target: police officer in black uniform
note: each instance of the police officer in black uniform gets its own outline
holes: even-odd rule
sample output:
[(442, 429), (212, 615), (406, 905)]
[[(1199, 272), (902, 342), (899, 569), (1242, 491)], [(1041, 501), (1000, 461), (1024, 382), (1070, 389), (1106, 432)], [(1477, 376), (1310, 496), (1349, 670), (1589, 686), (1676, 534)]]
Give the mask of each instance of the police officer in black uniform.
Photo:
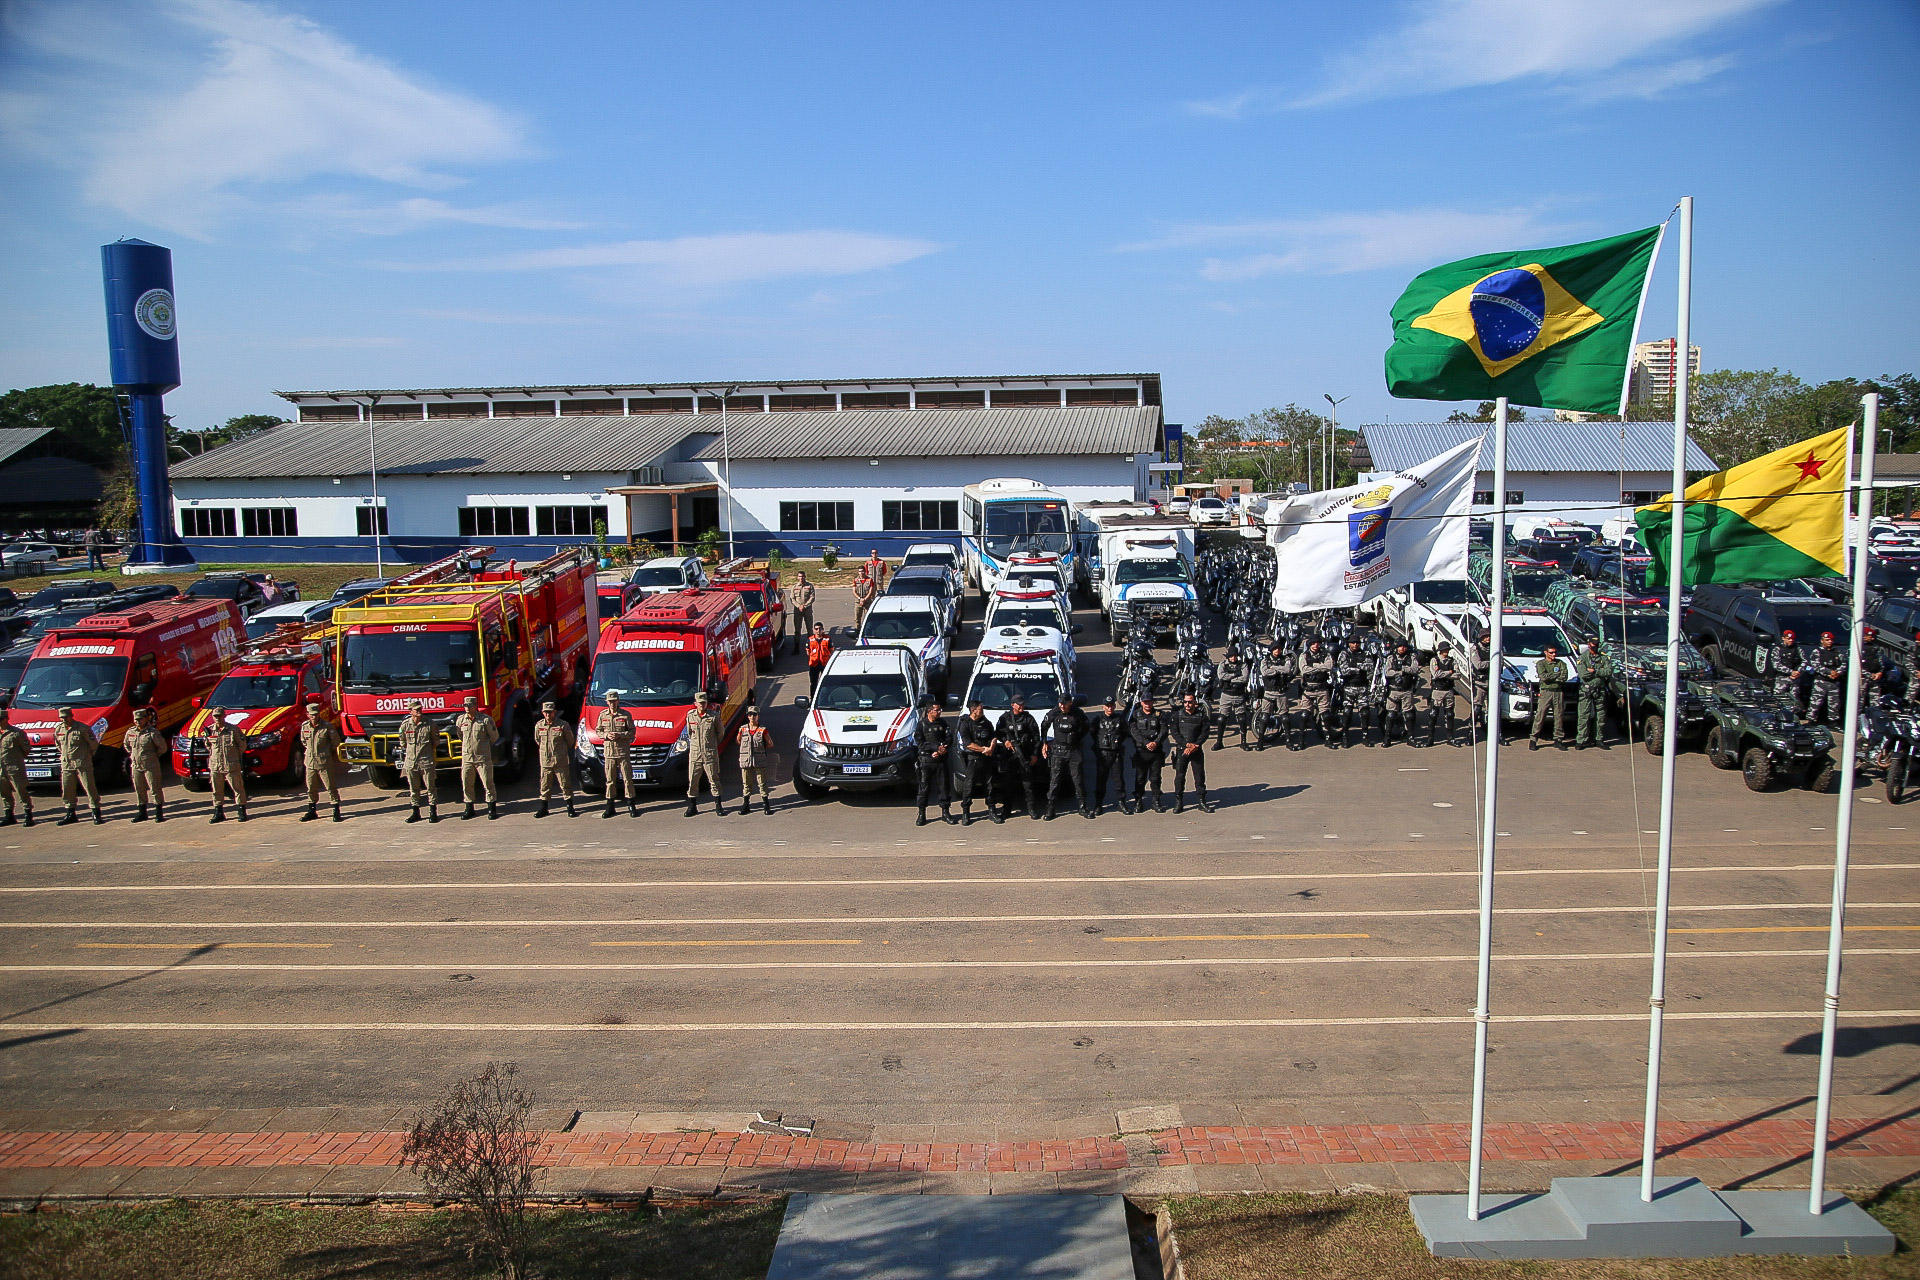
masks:
[(1338, 746), (1350, 747), (1350, 734), (1357, 721), (1361, 729), (1363, 744), (1370, 746), (1372, 734), (1372, 693), (1375, 680), (1375, 664), (1368, 660), (1358, 639), (1350, 639), (1346, 649), (1337, 656), (1335, 666), (1339, 689), (1341, 725)]
[(1090, 722), (1090, 733), (1095, 757), (1096, 783), (1092, 797), (1091, 812), (1096, 816), (1103, 811), (1110, 777), (1114, 780), (1117, 791), (1116, 804), (1123, 812), (1132, 813), (1127, 791), (1122, 755), (1127, 738), (1127, 726), (1124, 718), (1118, 710), (1115, 697), (1110, 695), (1103, 701), (1103, 714)]
[(941, 716), (939, 702), (929, 699), (924, 704), (923, 719), (916, 742), (917, 760), (917, 778), (916, 791), (917, 811), (916, 826), (927, 825), (926, 811), (930, 800), (938, 801), (942, 821), (952, 825), (956, 820), (950, 810), (949, 786), (950, 736)]
[(1012, 696), (1010, 709), (999, 717), (996, 729), (1002, 748), (999, 760), (1002, 774), (1001, 782), (1006, 789), (1001, 811), (1003, 815), (1010, 816), (1012, 811), (1012, 783), (1017, 780), (1023, 794), (1026, 814), (1036, 821), (1042, 816), (1035, 800), (1034, 773), (1040, 761), (1041, 736), (1038, 724), (1026, 709), (1024, 695), (1016, 693)]
[(1145, 793), (1150, 786), (1153, 796), (1153, 808), (1156, 813), (1163, 812), (1161, 783), (1168, 743), (1167, 717), (1155, 710), (1151, 698), (1142, 698), (1136, 711), (1131, 718), (1128, 728), (1133, 745), (1132, 763), (1134, 774), (1133, 807), (1131, 812), (1137, 813), (1143, 810)]
[(1048, 775), (1045, 816), (1049, 821), (1055, 817), (1057, 800), (1063, 781), (1070, 781), (1078, 809), (1088, 818), (1094, 817), (1085, 793), (1083, 744), (1089, 730), (1088, 716), (1064, 690), (1059, 697), (1058, 705), (1047, 713), (1041, 725), (1041, 751), (1046, 763)]
[(1184, 793), (1189, 769), (1193, 773), (1200, 809), (1207, 814), (1213, 811), (1207, 797), (1204, 751), (1211, 726), (1209, 712), (1198, 700), (1192, 691), (1184, 695), (1182, 707), (1172, 716), (1172, 736), (1176, 801), (1175, 814), (1184, 813)]
[(995, 760), (1000, 744), (992, 722), (986, 720), (982, 702), (976, 699), (969, 703), (967, 715), (959, 720), (952, 736), (960, 752), (961, 772), (960, 777), (961, 825), (970, 825), (972, 820), (971, 807), (976, 792), (983, 793), (988, 815), (997, 823), (1005, 821), (995, 809), (996, 773)]
[(1262, 751), (1267, 748), (1270, 731), (1277, 725), (1284, 737), (1288, 732), (1288, 691), (1295, 674), (1295, 668), (1282, 645), (1276, 641), (1261, 661), (1259, 671), (1262, 688), (1259, 702), (1255, 711), (1256, 749)]

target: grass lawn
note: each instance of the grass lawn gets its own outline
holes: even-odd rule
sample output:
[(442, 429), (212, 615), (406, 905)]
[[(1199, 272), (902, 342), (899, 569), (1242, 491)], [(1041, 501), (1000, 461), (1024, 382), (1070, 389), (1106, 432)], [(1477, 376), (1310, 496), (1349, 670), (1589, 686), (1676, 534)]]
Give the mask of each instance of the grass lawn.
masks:
[[(227, 1202), (172, 1201), (143, 1205), (0, 1216), (0, 1277), (34, 1280), (75, 1277), (87, 1280), (303, 1280), (351, 1276), (358, 1280), (461, 1278), (489, 1274), (488, 1266), (470, 1261), (461, 1216), (444, 1212), (333, 1208)], [(784, 1200), (769, 1199), (711, 1207), (598, 1211), (559, 1209), (538, 1211), (534, 1272), (545, 1280), (764, 1280), (784, 1213)]]
[(1898, 1253), (1880, 1259), (1741, 1258), (1724, 1260), (1483, 1262), (1432, 1258), (1412, 1221), (1405, 1196), (1286, 1194), (1176, 1197), (1164, 1203), (1171, 1213), (1188, 1280), (1273, 1280), (1309, 1277), (1313, 1280), (1454, 1280), (1458, 1278), (1551, 1277), (1557, 1280), (1880, 1280), (1920, 1276), (1912, 1243), (1920, 1238), (1920, 1191), (1904, 1190), (1867, 1203), (1867, 1207), (1900, 1241)]

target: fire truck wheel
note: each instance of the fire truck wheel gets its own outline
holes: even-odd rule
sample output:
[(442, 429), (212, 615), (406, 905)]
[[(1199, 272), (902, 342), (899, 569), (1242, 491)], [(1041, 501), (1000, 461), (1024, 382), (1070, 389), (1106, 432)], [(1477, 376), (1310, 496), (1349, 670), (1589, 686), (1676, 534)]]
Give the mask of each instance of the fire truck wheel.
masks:
[(509, 784), (519, 781), (536, 751), (531, 722), (523, 715), (516, 715), (512, 733), (508, 740), (505, 757), (498, 770), (500, 780)]
[(304, 778), (306, 753), (304, 746), (300, 741), (296, 740), (289, 752), (287, 765), (277, 776), (279, 782), (285, 785), (296, 785), (302, 782)]
[(402, 786), (401, 775), (397, 769), (384, 765), (370, 764), (368, 770), (370, 783), (377, 789), (392, 791), (400, 790)]

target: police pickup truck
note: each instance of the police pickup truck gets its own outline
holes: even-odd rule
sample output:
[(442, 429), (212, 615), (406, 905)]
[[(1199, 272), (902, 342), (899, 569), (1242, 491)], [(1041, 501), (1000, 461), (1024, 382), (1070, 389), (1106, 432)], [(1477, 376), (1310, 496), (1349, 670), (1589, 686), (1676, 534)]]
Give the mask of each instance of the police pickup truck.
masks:
[(1849, 620), (1839, 607), (1803, 587), (1788, 594), (1787, 584), (1759, 584), (1748, 586), (1705, 584), (1697, 587), (1682, 621), (1682, 631), (1717, 671), (1729, 675), (1759, 675), (1758, 651), (1779, 642), (1784, 631), (1791, 630), (1801, 645), (1816, 645), (1822, 632), (1833, 632), (1837, 642), (1844, 646), (1850, 633)]

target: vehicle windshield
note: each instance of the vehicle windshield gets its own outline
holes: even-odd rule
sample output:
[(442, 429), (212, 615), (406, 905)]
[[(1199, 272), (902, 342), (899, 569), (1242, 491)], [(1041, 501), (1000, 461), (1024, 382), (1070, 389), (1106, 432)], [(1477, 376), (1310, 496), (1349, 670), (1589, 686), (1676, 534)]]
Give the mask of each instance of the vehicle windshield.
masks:
[(1810, 585), (1801, 579), (1789, 579), (1766, 584), (1764, 590), (1767, 595), (1779, 598), (1820, 599), (1820, 594)]
[(245, 579), (201, 579), (188, 586), (183, 594), (194, 597), (221, 599), (237, 601), (241, 598), (249, 581)]
[(886, 594), (892, 596), (925, 595), (944, 599), (948, 596), (950, 585), (944, 576), (909, 576), (896, 575), (887, 587)]
[(0, 691), (11, 689), (18, 684), (22, 671), (31, 657), (31, 653), (15, 653), (0, 657)]
[(1221, 499), (1215, 498), (1202, 498), (1197, 501), (1197, 506), (1207, 509), (1223, 508), (1226, 504)]
[(1580, 549), (1578, 545), (1570, 543), (1536, 543), (1528, 549), (1527, 553), (1530, 557), (1538, 561), (1566, 566), (1574, 562)]
[(1561, 652), (1558, 656), (1566, 657), (1567, 645), (1556, 627), (1522, 624), (1507, 624), (1502, 631), (1502, 649), (1508, 657), (1542, 657), (1546, 646), (1553, 645)]
[(684, 584), (685, 579), (683, 571), (679, 566), (661, 566), (659, 567), (643, 567), (636, 570), (630, 579), (631, 585), (644, 586), (679, 586)]
[(595, 659), (587, 702), (593, 705), (604, 705), (607, 693), (618, 693), (625, 704), (637, 706), (667, 706), (690, 705), (701, 688), (702, 655), (696, 652), (680, 651), (603, 654)]
[(897, 674), (824, 674), (815, 691), (813, 701), (817, 710), (834, 712), (869, 711), (897, 711), (911, 706), (906, 681)]
[(26, 600), (23, 607), (30, 609), (37, 609), (54, 607), (81, 594), (83, 590), (82, 586), (69, 584), (45, 587)]
[(24, 634), (22, 639), (36, 639), (55, 629), (71, 626), (83, 618), (91, 616), (100, 610), (92, 607), (84, 607), (59, 611), (41, 616)]
[(412, 689), (430, 690), (469, 687), (479, 684), (477, 639), (473, 630), (465, 628), (454, 630), (428, 631), (360, 631), (347, 634), (343, 662), (343, 685), (348, 690), (378, 693)]
[(1508, 571), (1505, 580), (1506, 592), (1508, 599), (1543, 599), (1554, 583), (1560, 580), (1563, 575), (1555, 573), (1519, 572)]
[(1895, 564), (1883, 562), (1872, 567), (1869, 577), (1869, 585), (1886, 592), (1912, 592), (1920, 581), (1920, 563)]
[(1116, 566), (1116, 581), (1121, 584), (1157, 582), (1172, 582), (1183, 583), (1189, 581), (1189, 574), (1183, 557), (1121, 560)]
[(929, 551), (909, 552), (903, 560), (902, 567), (918, 565), (933, 565), (941, 567), (949, 567), (956, 561), (952, 550), (942, 549), (937, 551)]
[(16, 707), (56, 708), (60, 706), (95, 707), (118, 703), (124, 688), (129, 662), (127, 657), (86, 657), (82, 658), (48, 658), (28, 663), (11, 703)]
[(228, 675), (218, 683), (207, 698), (206, 706), (211, 708), (248, 709), (294, 706), (299, 682), (297, 672), (253, 675)]
[(1850, 632), (1850, 620), (1836, 614), (1794, 613), (1782, 613), (1779, 617), (1780, 626), (1794, 631), (1803, 645), (1817, 645), (1822, 632), (1831, 632), (1835, 635), (1837, 643), (1844, 647)]
[(939, 623), (931, 612), (870, 612), (862, 636), (863, 642), (916, 640), (930, 638), (940, 631)]
[(764, 592), (757, 589), (734, 591), (740, 598), (744, 610), (749, 613), (764, 611), (766, 607)]
[(1436, 580), (1413, 583), (1413, 600), (1418, 603), (1433, 605), (1463, 605), (1468, 603), (1467, 583), (1462, 580)]
[(1630, 614), (1623, 616), (1617, 613), (1605, 613), (1604, 618), (1604, 635), (1611, 642), (1639, 646), (1662, 646), (1666, 643), (1668, 624), (1665, 614)]
[(1056, 608), (1041, 606), (1003, 607), (994, 611), (987, 625), (989, 629), (1006, 626), (1017, 627), (1037, 627), (1064, 630), (1061, 616)]
[(985, 511), (985, 542), (988, 555), (1001, 559), (1023, 552), (1066, 552), (1069, 548), (1070, 537), (1067, 524), (1067, 504), (1059, 501), (1034, 500), (1030, 501), (1002, 501), (989, 504)]
[(969, 687), (968, 699), (981, 701), (988, 712), (993, 713), (1009, 709), (1015, 693), (1023, 694), (1028, 708), (1044, 708), (1056, 704), (1061, 689), (1049, 666), (1036, 664), (1026, 669), (996, 669), (982, 672)]

